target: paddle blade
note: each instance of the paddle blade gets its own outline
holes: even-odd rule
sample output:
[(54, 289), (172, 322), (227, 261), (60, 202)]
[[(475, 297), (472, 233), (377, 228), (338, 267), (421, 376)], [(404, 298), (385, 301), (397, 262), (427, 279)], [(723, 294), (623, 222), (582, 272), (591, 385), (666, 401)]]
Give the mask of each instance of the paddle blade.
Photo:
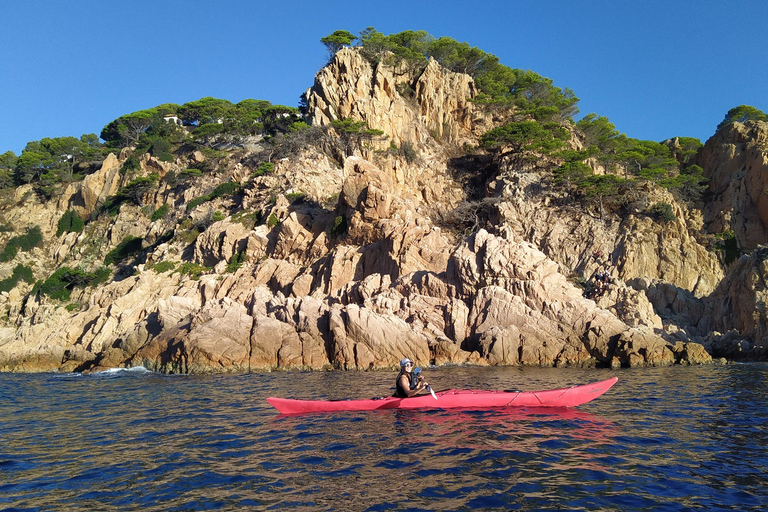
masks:
[(431, 386), (427, 386), (427, 388), (431, 394), (434, 399), (437, 400), (437, 397), (435, 393), (432, 389)]

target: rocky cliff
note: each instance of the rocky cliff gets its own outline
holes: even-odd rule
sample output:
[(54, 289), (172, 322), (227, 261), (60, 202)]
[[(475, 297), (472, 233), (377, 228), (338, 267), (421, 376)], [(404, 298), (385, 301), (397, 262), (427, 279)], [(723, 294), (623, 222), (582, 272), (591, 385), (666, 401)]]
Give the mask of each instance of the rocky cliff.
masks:
[[(92, 271), (132, 236), (141, 241), (140, 251), (118, 261), (106, 283), (88, 287), (72, 286), (69, 301), (54, 299), (23, 281), (0, 297), (6, 312), (0, 328), (0, 369), (7, 371), (87, 371), (137, 365), (164, 372), (236, 372), (280, 369), (388, 369), (407, 356), (423, 364), (621, 365), (632, 366), (703, 363), (716, 357), (764, 359), (768, 323), (764, 309), (766, 215), (764, 173), (768, 124), (738, 122), (709, 140), (699, 158), (711, 181), (709, 209), (693, 211), (653, 184), (641, 189), (635, 202), (620, 212), (593, 212), (570, 204), (548, 184), (548, 175), (512, 158), (493, 159), (477, 147), (480, 135), (504, 122), (507, 111), (486, 112), (471, 101), (478, 92), (470, 76), (447, 71), (432, 60), (421, 72), (371, 64), (353, 49), (344, 49), (320, 72), (306, 95), (307, 121), (333, 139), (332, 121), (351, 117), (385, 133), (385, 138), (355, 148), (354, 154), (328, 150), (318, 138), (276, 162), (273, 173), (254, 172), (272, 150), (264, 142), (213, 155), (198, 151), (179, 152), (172, 163), (143, 155), (137, 176), (156, 176), (158, 185), (144, 192), (139, 203), (124, 202), (114, 216), (102, 212), (103, 204), (136, 176), (120, 172), (131, 150), (106, 158), (99, 170), (45, 201), (23, 186), (0, 205), (3, 224), (17, 227), (1, 243), (30, 226), (39, 226), (45, 243), (0, 266), (0, 277), (9, 276), (17, 264), (30, 265), (40, 283), (62, 267)], [(744, 255), (728, 267), (706, 236), (733, 229)], [(68, 209), (89, 220), (83, 231), (56, 235), (57, 222)], [(675, 221), (662, 225), (644, 213), (648, 204), (660, 201), (673, 205)], [(613, 281), (600, 295), (585, 298), (585, 288), (599, 269), (607, 270)], [(214, 197), (210, 190), (229, 181), (241, 185), (239, 193)], [(185, 173), (187, 169), (206, 166), (215, 157), (217, 172)]]

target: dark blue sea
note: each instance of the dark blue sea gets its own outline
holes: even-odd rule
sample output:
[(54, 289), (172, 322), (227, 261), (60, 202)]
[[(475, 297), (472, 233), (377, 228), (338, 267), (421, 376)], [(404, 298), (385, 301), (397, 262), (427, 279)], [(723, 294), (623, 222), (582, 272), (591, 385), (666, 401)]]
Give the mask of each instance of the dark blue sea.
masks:
[(190, 511), (195, 510), (328, 510), (379, 511), (400, 510), (661, 511), (768, 510), (768, 364), (731, 364), (718, 366), (620, 370), (456, 367), (424, 370), (434, 388), (526, 389), (535, 390), (568, 386), (618, 376), (620, 381), (602, 397), (575, 410), (383, 411), (281, 416), (264, 401), (267, 396), (306, 398), (365, 398), (389, 394), (395, 375), (387, 372), (282, 372), (244, 375), (166, 376), (133, 369), (93, 374), (0, 374), (0, 510)]

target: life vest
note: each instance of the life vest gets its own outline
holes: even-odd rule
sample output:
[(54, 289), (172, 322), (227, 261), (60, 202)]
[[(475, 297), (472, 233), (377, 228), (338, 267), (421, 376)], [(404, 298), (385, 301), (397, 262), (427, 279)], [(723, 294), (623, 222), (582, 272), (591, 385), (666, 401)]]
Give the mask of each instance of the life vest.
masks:
[[(396, 379), (396, 387), (395, 392), (393, 396), (401, 398), (407, 398), (408, 395), (401, 385), (401, 376), (407, 373), (405, 371), (401, 370)], [(410, 378), (409, 387), (411, 391), (416, 388), (418, 383), (417, 376), (411, 373)]]

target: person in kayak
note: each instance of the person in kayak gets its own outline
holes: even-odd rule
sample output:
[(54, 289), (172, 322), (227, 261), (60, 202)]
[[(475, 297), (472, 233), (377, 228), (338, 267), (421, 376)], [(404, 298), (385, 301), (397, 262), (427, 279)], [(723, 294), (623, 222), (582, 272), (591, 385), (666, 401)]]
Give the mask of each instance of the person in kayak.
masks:
[(424, 381), (424, 377), (420, 374), (416, 378), (413, 374), (414, 363), (409, 358), (405, 358), (400, 361), (400, 372), (397, 377), (396, 382), (396, 389), (393, 396), (401, 398), (414, 397), (430, 385)]

